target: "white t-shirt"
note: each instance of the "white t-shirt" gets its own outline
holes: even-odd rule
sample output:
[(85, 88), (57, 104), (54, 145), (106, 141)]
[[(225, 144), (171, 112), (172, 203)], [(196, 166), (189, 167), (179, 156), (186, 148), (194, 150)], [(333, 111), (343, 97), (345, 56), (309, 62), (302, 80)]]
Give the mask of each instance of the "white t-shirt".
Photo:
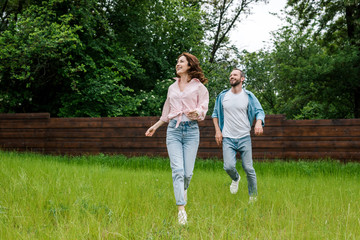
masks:
[(230, 89), (225, 95), (223, 100), (224, 116), (224, 126), (222, 132), (223, 137), (236, 138), (241, 138), (245, 136), (250, 135), (251, 128), (247, 113), (249, 100), (248, 101), (248, 96), (244, 90), (237, 94), (234, 94)]

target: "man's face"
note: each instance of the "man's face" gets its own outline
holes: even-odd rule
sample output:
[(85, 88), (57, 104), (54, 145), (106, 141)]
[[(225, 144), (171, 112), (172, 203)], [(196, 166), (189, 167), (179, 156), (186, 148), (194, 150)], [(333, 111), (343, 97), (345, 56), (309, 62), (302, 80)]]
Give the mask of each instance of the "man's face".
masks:
[(230, 84), (233, 88), (234, 87), (240, 84), (244, 79), (245, 78), (241, 78), (241, 72), (238, 70), (233, 70), (230, 75), (229, 80), (230, 80)]

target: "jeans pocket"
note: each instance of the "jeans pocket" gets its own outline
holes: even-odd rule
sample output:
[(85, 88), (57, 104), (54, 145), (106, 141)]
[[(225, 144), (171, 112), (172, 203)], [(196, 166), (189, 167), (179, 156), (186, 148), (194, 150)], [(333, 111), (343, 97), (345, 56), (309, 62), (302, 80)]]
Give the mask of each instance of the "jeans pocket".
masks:
[(175, 120), (170, 120), (168, 124), (168, 128), (175, 128), (177, 121)]

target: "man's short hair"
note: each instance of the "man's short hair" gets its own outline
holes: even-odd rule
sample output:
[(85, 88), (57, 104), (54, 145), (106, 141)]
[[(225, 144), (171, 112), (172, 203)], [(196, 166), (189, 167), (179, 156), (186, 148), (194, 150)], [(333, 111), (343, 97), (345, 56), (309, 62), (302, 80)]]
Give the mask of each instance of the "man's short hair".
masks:
[(245, 79), (245, 73), (241, 70), (237, 68), (235, 68), (231, 71), (237, 70), (240, 71), (240, 77), (244, 77)]

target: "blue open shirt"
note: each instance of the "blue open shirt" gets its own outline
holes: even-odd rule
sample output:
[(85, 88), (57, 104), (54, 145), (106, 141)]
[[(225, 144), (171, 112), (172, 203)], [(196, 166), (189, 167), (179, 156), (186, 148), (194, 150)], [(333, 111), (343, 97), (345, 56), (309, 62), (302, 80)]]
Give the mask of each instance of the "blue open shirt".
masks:
[[(248, 117), (250, 124), (251, 127), (255, 118), (258, 120), (262, 120), (262, 124), (264, 127), (265, 123), (265, 114), (263, 109), (260, 103), (253, 93), (245, 89), (243, 89), (248, 95), (249, 100), (248, 111)], [(224, 90), (217, 96), (212, 117), (213, 118), (218, 118), (220, 130), (222, 131), (224, 123), (224, 115), (223, 104), (222, 104), (225, 94), (231, 89), (228, 89)]]

